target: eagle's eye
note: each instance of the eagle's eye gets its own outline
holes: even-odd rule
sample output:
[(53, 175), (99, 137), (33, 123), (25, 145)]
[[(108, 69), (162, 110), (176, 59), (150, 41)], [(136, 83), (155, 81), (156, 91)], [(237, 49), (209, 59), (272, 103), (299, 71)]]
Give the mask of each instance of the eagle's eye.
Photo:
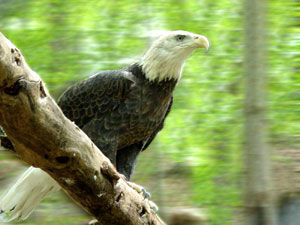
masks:
[(186, 36), (184, 35), (176, 35), (175, 38), (177, 41), (183, 41)]

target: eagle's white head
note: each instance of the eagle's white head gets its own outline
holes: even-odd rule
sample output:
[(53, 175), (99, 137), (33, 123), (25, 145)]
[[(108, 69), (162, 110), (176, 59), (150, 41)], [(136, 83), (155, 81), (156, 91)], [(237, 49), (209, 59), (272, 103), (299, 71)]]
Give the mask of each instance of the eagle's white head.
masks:
[(206, 48), (207, 51), (209, 47), (209, 40), (204, 36), (192, 33), (185, 31), (173, 31), (166, 33), (156, 40), (145, 54), (140, 63), (142, 69), (146, 76), (148, 80), (152, 81), (157, 79), (159, 81), (168, 80), (172, 79), (179, 80), (181, 76), (182, 68), (183, 70), (184, 63), (187, 58), (195, 49), (200, 48)]

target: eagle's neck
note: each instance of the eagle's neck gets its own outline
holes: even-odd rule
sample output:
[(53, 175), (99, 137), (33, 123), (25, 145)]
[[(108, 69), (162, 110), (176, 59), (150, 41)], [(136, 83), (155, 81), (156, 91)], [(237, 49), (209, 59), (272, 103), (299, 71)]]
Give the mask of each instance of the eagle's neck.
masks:
[(132, 80), (138, 84), (141, 84), (141, 82), (144, 84), (141, 86), (151, 86), (151, 89), (155, 90), (153, 89), (157, 88), (157, 92), (170, 93), (173, 91), (177, 83), (177, 80), (173, 79), (167, 79), (159, 81), (156, 79), (146, 83), (143, 83), (145, 81), (149, 81), (149, 80), (146, 76), (146, 75), (143, 71), (142, 66), (138, 63), (134, 63), (126, 68), (126, 71), (130, 72), (128, 73), (134, 75), (135, 78), (131, 78)]
[(159, 82), (169, 80), (174, 80), (178, 81), (180, 80), (183, 67), (188, 54), (183, 56), (181, 55), (179, 56), (175, 54), (171, 54), (168, 52), (161, 49), (154, 48), (150, 48), (145, 55), (138, 64), (142, 67), (142, 70), (148, 80), (152, 81), (156, 81), (155, 80)]

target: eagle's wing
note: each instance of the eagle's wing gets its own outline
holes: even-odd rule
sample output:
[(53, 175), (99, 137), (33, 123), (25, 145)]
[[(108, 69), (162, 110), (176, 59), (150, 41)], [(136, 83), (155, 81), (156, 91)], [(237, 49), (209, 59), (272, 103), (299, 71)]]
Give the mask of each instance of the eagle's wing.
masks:
[(122, 100), (125, 99), (130, 89), (130, 87), (134, 82), (132, 76), (129, 72), (121, 70), (114, 71), (110, 71), (100, 72), (92, 76), (91, 77), (76, 84), (67, 89), (58, 100), (58, 104), (62, 110), (66, 117), (75, 122), (78, 127), (82, 128), (95, 117), (99, 117), (108, 114), (115, 109)]
[[(118, 123), (121, 122), (121, 114), (116, 116), (118, 117), (112, 118), (112, 113), (128, 95), (130, 88), (134, 83), (134, 78), (132, 74), (126, 71), (120, 70), (113, 71), (101, 72), (83, 81), (76, 84), (68, 89), (59, 99), (58, 104), (66, 116), (84, 131), (104, 154), (115, 164), (115, 160), (117, 148), (117, 135)], [(106, 125), (116, 124), (117, 125), (114, 127)]]

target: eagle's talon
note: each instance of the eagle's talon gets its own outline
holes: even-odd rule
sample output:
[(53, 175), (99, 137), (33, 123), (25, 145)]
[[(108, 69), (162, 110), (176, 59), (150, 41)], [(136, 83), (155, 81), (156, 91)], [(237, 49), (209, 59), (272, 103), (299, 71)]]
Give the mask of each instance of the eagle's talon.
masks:
[(135, 190), (140, 194), (142, 194), (145, 199), (149, 199), (151, 198), (151, 194), (148, 192), (147, 192), (145, 188), (139, 185), (132, 182), (128, 182), (130, 181), (127, 182), (129, 186)]
[(151, 195), (148, 191), (147, 192), (145, 188), (142, 188), (142, 193), (144, 197), (144, 198), (149, 199), (151, 199)]
[(128, 180), (125, 175), (120, 173), (120, 177), (124, 179), (124, 180)]
[(150, 208), (152, 209), (155, 214), (157, 214), (157, 213), (159, 209), (157, 205), (152, 201), (149, 201)]

